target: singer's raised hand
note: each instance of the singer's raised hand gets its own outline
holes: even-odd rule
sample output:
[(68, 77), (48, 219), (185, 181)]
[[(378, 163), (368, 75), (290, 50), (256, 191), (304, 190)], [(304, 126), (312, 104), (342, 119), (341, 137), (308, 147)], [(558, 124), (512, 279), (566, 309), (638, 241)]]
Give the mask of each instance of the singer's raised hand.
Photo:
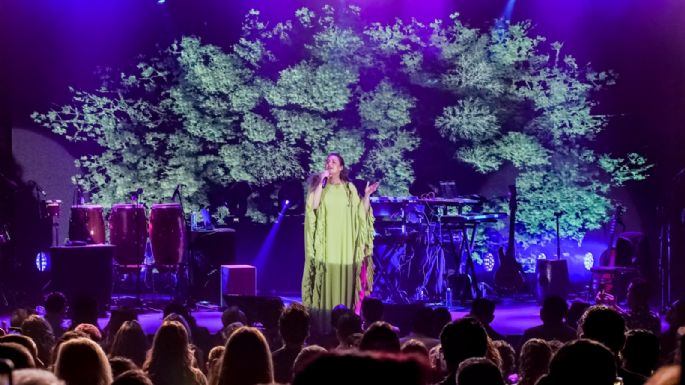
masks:
[(380, 182), (376, 182), (372, 184), (371, 184), (368, 182), (367, 182), (365, 190), (365, 196), (368, 197), (375, 192), (376, 192), (379, 186)]

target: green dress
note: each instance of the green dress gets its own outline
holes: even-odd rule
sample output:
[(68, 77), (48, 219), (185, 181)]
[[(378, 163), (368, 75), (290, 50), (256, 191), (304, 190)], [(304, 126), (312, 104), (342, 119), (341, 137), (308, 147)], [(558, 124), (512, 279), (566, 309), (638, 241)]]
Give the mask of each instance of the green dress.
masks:
[(373, 280), (373, 264), (371, 256), (373, 249), (373, 226), (374, 218), (371, 209), (366, 210), (353, 184), (349, 182), (338, 184), (328, 184), (322, 191), (318, 209), (313, 209), (313, 192), (308, 193), (305, 215), (305, 261), (302, 285), (302, 303), (309, 308), (313, 326), (319, 333), (326, 333), (331, 330), (330, 319), (330, 312), (337, 304), (343, 304), (354, 310), (364, 296), (371, 292)]

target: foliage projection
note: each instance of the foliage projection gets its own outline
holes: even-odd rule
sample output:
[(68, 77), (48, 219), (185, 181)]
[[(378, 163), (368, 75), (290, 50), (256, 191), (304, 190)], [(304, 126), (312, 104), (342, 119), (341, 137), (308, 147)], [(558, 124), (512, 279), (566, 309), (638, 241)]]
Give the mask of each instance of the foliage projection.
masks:
[[(278, 207), (274, 199), (283, 183), (301, 181), (321, 168), (326, 153), (338, 150), (359, 179), (382, 180), (380, 195), (409, 196), (409, 184), (415, 179), (412, 156), (421, 146), (419, 129), (437, 134), (458, 160), (472, 166), (475, 172), (490, 174), (509, 164), (516, 169), (520, 200), (518, 232), (526, 243), (551, 240), (553, 212), (562, 211), (561, 235), (580, 240), (586, 231), (600, 227), (612, 203), (607, 196), (610, 189), (645, 177), (650, 165), (636, 153), (623, 158), (593, 151), (588, 144), (607, 124), (606, 118), (592, 114), (592, 93), (615, 82), (612, 74), (579, 67), (571, 56), (561, 56), (561, 44), (544, 45), (544, 38), (531, 36), (530, 23), (509, 24), (497, 23), (486, 32), (463, 25), (457, 15), (426, 25), (415, 20), (365, 24), (357, 6), (338, 10), (326, 5), (321, 10), (299, 9), (293, 19), (273, 24), (261, 20), (258, 10), (249, 11), (244, 20), (242, 37), (226, 51), (189, 36), (137, 65), (133, 73), (103, 76), (100, 89), (90, 92), (73, 90), (73, 103), (45, 113), (33, 113), (34, 121), (73, 141), (93, 141), (102, 151), (78, 160), (83, 172), (73, 180), (91, 193), (94, 201), (107, 205), (123, 200), (128, 192), (143, 186), (149, 201), (164, 201), (178, 184), (184, 185), (184, 197), (192, 210), (223, 205), (208, 198), (237, 182), (247, 182), (251, 188), (246, 216), (261, 223), (273, 219)], [(445, 106), (436, 114), (418, 119), (419, 110), (439, 99)]]

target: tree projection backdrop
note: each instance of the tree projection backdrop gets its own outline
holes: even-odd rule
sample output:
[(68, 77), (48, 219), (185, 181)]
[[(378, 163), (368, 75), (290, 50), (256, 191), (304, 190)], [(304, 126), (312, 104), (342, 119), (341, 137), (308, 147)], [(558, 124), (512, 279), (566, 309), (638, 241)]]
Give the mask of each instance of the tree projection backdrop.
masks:
[[(612, 209), (609, 191), (630, 181), (645, 179), (650, 166), (640, 154), (613, 154), (592, 148), (593, 140), (609, 124), (606, 116), (593, 114), (596, 92), (615, 83), (616, 75), (578, 64), (559, 42), (547, 43), (544, 37), (533, 35), (531, 24), (496, 21), (487, 29), (471, 28), (460, 21), (458, 14), (426, 24), (413, 20), (397, 20), (391, 24), (365, 23), (357, 6), (340, 9), (326, 6), (316, 10), (300, 8), (291, 20), (276, 22), (261, 20), (259, 11), (251, 10), (244, 19), (242, 36), (226, 50), (202, 42), (198, 37), (185, 37), (126, 71), (110, 69), (101, 71), (101, 86), (94, 91), (73, 90), (73, 103), (31, 116), (37, 123), (74, 142), (96, 142), (101, 151), (83, 156), (76, 162), (83, 172), (72, 180), (91, 193), (92, 200), (106, 206), (125, 200), (129, 192), (143, 187), (150, 202), (164, 202), (177, 185), (183, 184), (186, 207), (193, 211), (212, 205), (217, 218), (241, 214), (230, 203), (230, 187), (241, 185), (248, 195), (246, 216), (255, 221), (268, 222), (278, 213), (278, 192), (287, 185), (303, 185), (308, 175), (321, 169), (326, 153), (339, 151), (358, 179), (382, 180), (380, 195), (407, 196), (415, 175), (414, 163), (426, 136), (438, 137), (442, 147), (478, 174), (491, 174), (505, 167), (514, 167), (519, 196), (516, 234), (524, 244), (545, 243), (554, 239), (554, 213), (561, 210), (561, 237), (581, 240), (586, 232), (600, 227)], [(506, 209), (506, 201), (491, 203), (492, 209)], [(211, 196), (229, 194), (217, 204)]]

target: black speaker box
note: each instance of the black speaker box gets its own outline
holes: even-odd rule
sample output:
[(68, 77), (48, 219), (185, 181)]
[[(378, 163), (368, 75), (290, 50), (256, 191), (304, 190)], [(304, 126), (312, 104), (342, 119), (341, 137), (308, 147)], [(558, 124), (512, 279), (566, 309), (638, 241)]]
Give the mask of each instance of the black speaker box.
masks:
[(221, 274), (220, 269), (222, 265), (234, 264), (236, 257), (235, 230), (227, 228), (218, 228), (213, 230), (199, 231), (192, 231), (190, 238), (191, 259), (190, 265), (191, 295), (196, 300), (206, 300), (212, 302), (219, 303), (220, 284)]
[(384, 311), (383, 320), (400, 329), (400, 337), (410, 333), (413, 325), (413, 321), (418, 311), (424, 307), (424, 305), (420, 303), (414, 304), (384, 304)]
[(270, 296), (254, 296), (232, 295), (223, 295), (225, 307), (229, 307), (236, 306), (245, 313), (248, 323), (252, 325), (256, 322), (260, 322), (264, 327), (269, 328), (277, 326), (280, 315), (284, 308), (284, 303), (280, 297)]
[(93, 297), (96, 301), (100, 310), (106, 309), (110, 302), (112, 291), (112, 261), (115, 247), (111, 245), (86, 245), (88, 246), (50, 247), (52, 280), (51, 285), (52, 289), (64, 293), (70, 303), (81, 297)]
[(569, 287), (569, 277), (567, 261), (562, 259), (560, 260), (551, 260), (537, 259), (537, 283), (538, 281), (537, 292), (538, 302), (542, 303), (546, 297), (554, 295), (564, 298), (567, 298)]

